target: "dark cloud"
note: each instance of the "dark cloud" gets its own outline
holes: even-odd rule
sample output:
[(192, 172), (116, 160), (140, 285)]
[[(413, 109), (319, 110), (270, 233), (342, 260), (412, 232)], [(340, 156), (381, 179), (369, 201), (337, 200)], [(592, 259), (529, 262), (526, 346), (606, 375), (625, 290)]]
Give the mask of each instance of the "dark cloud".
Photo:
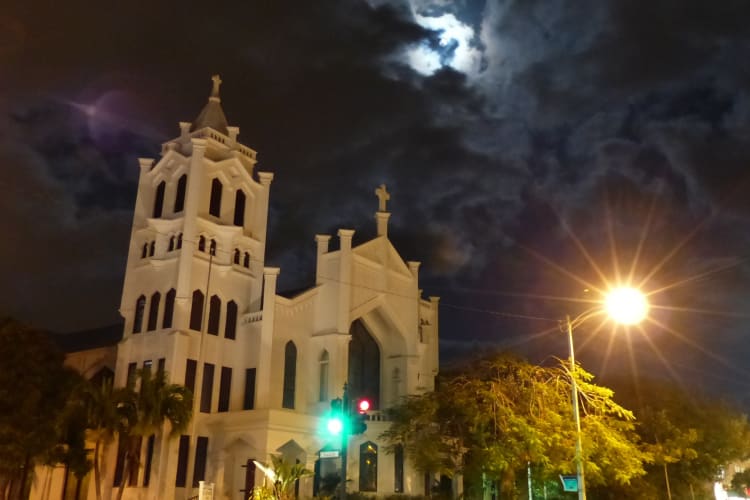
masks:
[[(451, 340), (450, 350), (494, 341), (542, 358), (551, 352), (564, 356), (565, 346), (550, 320), (575, 311), (581, 304), (552, 297), (578, 298), (586, 284), (602, 284), (584, 249), (609, 278), (632, 269), (635, 277), (646, 278), (664, 306), (657, 318), (685, 337), (651, 325), (652, 342), (682, 367), (703, 356), (725, 356), (732, 369), (741, 366), (747, 320), (741, 313), (750, 281), (747, 262), (750, 227), (747, 163), (750, 156), (750, 72), (742, 63), (750, 54), (749, 6), (744, 0), (631, 2), (624, 0), (571, 2), (526, 0), (498, 2), (385, 1), (353, 2), (345, 0), (301, 3), (247, 2), (232, 6), (145, 4), (67, 6), (56, 10), (35, 2), (10, 6), (0, 18), (0, 71), (5, 87), (0, 99), (0, 183), (4, 191), (2, 232), (12, 244), (2, 246), (0, 299), (8, 312), (54, 329), (95, 327), (116, 317), (137, 174), (137, 156), (155, 156), (161, 142), (178, 134), (177, 122), (193, 120), (205, 101), (211, 73), (223, 75), (222, 102), (230, 123), (241, 127), (240, 141), (259, 151), (259, 168), (276, 173), (272, 189), (268, 260), (282, 266), (281, 285), (291, 289), (311, 283), (315, 234), (355, 227), (359, 242), (374, 234), (375, 186), (385, 181), (392, 194), (390, 236), (406, 258), (420, 261), (425, 293), (443, 296), (442, 336)], [(421, 27), (416, 16), (452, 14), (475, 34), (471, 48), (481, 54), (480, 64), (464, 73), (447, 66), (428, 76), (413, 70), (404, 54), (416, 46), (433, 47), (449, 65), (461, 47), (456, 39), (440, 46), (440, 31)], [(619, 354), (636, 348), (644, 366), (665, 369), (649, 343), (634, 332), (630, 337), (582, 343), (582, 360), (600, 365), (611, 343)], [(625, 369), (629, 363), (624, 354), (607, 369)]]

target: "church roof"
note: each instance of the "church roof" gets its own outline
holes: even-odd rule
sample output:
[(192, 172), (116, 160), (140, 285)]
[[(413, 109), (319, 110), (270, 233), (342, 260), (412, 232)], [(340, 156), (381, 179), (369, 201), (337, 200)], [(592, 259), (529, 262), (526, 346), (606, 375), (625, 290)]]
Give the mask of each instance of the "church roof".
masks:
[(191, 128), (191, 132), (207, 127), (209, 127), (225, 135), (228, 135), (228, 123), (226, 117), (222, 108), (219, 93), (219, 87), (222, 81), (217, 74), (212, 77), (213, 85), (212, 91), (208, 101), (198, 116), (193, 122)]

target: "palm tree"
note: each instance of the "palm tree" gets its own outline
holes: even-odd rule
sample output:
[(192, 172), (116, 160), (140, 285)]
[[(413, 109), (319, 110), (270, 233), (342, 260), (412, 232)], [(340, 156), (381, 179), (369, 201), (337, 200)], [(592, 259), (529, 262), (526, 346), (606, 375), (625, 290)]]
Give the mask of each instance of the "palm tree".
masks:
[(128, 419), (125, 409), (129, 406), (128, 402), (133, 399), (132, 389), (126, 388), (114, 388), (112, 377), (104, 377), (97, 381), (89, 381), (84, 388), (83, 395), (89, 438), (95, 442), (93, 463), (96, 500), (102, 500), (101, 485), (101, 457), (106, 454), (106, 450), (116, 435), (124, 431), (127, 427)]
[(180, 435), (187, 427), (192, 416), (192, 392), (182, 385), (168, 383), (166, 375), (162, 370), (157, 370), (154, 375), (149, 368), (138, 370), (137, 376), (140, 380), (140, 388), (136, 391), (129, 387), (131, 398), (121, 406), (127, 416), (125, 426), (121, 432), (121, 439), (125, 440), (123, 460), (124, 465), (121, 484), (118, 493), (117, 500), (121, 500), (127, 481), (128, 474), (132, 467), (138, 466), (140, 448), (139, 443), (143, 437), (147, 437), (153, 434), (160, 434), (165, 423), (170, 423), (169, 438)]

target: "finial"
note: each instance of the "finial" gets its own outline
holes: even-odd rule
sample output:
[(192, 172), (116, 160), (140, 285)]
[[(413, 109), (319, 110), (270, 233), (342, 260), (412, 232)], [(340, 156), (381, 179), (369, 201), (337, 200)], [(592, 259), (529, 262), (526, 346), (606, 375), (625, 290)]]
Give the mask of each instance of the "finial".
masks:
[(390, 199), (390, 195), (387, 191), (385, 184), (381, 184), (375, 191), (375, 193), (379, 200), (379, 212), (386, 212), (386, 202)]
[(219, 88), (222, 82), (219, 75), (218, 74), (212, 76), (213, 87), (212, 90), (211, 97), (219, 98)]

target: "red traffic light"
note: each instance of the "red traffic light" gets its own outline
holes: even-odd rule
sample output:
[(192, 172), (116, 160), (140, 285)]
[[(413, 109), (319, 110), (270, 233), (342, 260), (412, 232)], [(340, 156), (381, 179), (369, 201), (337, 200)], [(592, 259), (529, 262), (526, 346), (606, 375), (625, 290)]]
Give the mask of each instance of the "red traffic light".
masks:
[(369, 411), (371, 404), (370, 406), (370, 401), (367, 399), (360, 399), (357, 404), (357, 409), (360, 414), (363, 414)]

